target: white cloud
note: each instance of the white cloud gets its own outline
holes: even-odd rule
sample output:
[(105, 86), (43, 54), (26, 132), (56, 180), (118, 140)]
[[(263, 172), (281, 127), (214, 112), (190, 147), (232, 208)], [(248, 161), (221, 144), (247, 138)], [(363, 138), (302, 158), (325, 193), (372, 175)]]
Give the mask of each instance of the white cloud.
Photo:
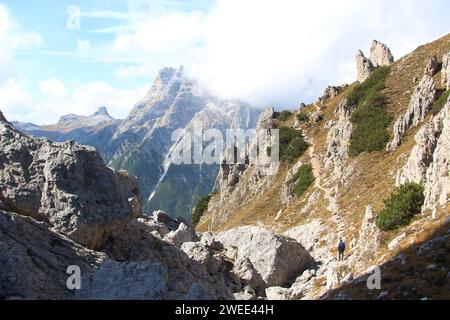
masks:
[(31, 30), (23, 30), (17, 22), (13, 19), (4, 4), (0, 4), (0, 109), (4, 111), (5, 115), (14, 117), (21, 112), (21, 106), (26, 105), (31, 102), (31, 96), (28, 91), (28, 80), (20, 77), (16, 74), (14, 57), (17, 50), (40, 47), (43, 43), (42, 36)]
[[(294, 106), (302, 100), (310, 101), (316, 98), (327, 85), (354, 81), (356, 77), (354, 58), (356, 50), (360, 48), (367, 52), (372, 40), (377, 39), (388, 44), (397, 58), (409, 52), (419, 45), (443, 35), (450, 30), (450, 21), (446, 15), (450, 8), (447, 0), (422, 1), (418, 0), (379, 1), (363, 0), (345, 0), (341, 1), (327, 0), (306, 1), (288, 0), (218, 0), (209, 12), (202, 13), (173, 9), (160, 15), (154, 15), (144, 11), (129, 15), (130, 19), (127, 24), (120, 27), (107, 59), (124, 62), (116, 71), (116, 77), (120, 79), (140, 78), (157, 67), (185, 65), (189, 73), (214, 92), (224, 97), (241, 98), (259, 106), (274, 104), (284, 106)], [(430, 19), (429, 12), (433, 12), (433, 19)]]
[(40, 82), (40, 89), (44, 96), (40, 101), (36, 101), (33, 105), (27, 107), (24, 111), (21, 120), (25, 114), (30, 120), (39, 123), (55, 123), (62, 114), (72, 114), (88, 115), (92, 114), (101, 106), (106, 106), (113, 117), (120, 118), (126, 117), (134, 104), (143, 97), (149, 86), (145, 86), (129, 89), (119, 89), (101, 81), (82, 83), (78, 82), (65, 86), (60, 79), (51, 78)]
[(446, 1), (437, 1), (424, 3), (420, 1), (377, 1), (355, 0), (333, 1), (322, 0), (310, 1), (275, 0), (219, 0), (216, 6), (209, 15), (205, 24), (206, 33), (203, 47), (194, 63), (188, 66), (192, 74), (210, 87), (214, 91), (224, 96), (242, 98), (260, 106), (272, 103), (285, 106), (295, 106), (301, 99), (314, 100), (326, 85), (354, 81), (356, 77), (356, 69), (354, 65), (354, 54), (358, 48), (367, 49), (374, 38), (388, 44), (398, 58), (423, 43), (442, 35), (449, 30), (450, 24), (445, 18), (446, 13), (441, 13), (442, 21), (437, 17), (429, 19), (429, 12), (448, 12), (450, 8)]
[(120, 52), (131, 50), (135, 50), (147, 52), (156, 50), (161, 51), (171, 51), (190, 46), (195, 42), (200, 40), (203, 31), (202, 20), (202, 16), (198, 13), (180, 13), (176, 12), (154, 19), (150, 19), (137, 25), (135, 29), (131, 32), (121, 34), (116, 38), (113, 46), (113, 50)]
[(2, 51), (8, 51), (20, 49), (25, 48), (34, 48), (39, 47), (43, 45), (43, 41), (42, 36), (38, 33), (32, 30), (23, 30), (19, 24), (12, 18), (7, 9), (4, 5), (0, 3), (0, 38), (2, 46), (0, 49)]
[(42, 93), (49, 96), (56, 97), (62, 97), (65, 93), (65, 89), (64, 85), (59, 79), (55, 78), (49, 78), (51, 79), (44, 80), (39, 83), (39, 86)]
[(8, 120), (21, 119), (23, 116), (23, 107), (31, 104), (32, 98), (28, 91), (27, 84), (27, 80), (17, 81), (10, 78), (4, 85), (0, 86), (0, 109)]

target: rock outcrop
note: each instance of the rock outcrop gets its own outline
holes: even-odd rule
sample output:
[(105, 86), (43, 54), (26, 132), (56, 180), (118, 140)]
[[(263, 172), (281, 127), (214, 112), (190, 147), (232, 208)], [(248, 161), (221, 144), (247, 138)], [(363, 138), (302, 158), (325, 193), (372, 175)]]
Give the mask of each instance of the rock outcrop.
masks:
[(357, 81), (361, 83), (365, 81), (370, 75), (374, 69), (374, 67), (369, 59), (365, 57), (362, 51), (358, 50), (356, 55), (357, 73)]
[(304, 248), (297, 242), (272, 233), (260, 227), (241, 227), (229, 230), (217, 235), (217, 239), (226, 247), (231, 246), (237, 247), (237, 256), (236, 260), (243, 260), (248, 259), (252, 264), (254, 268), (261, 276), (267, 286), (281, 286), (285, 285), (305, 270), (308, 264), (312, 262), (312, 258)]
[(407, 182), (421, 183), (425, 181), (427, 170), (433, 159), (433, 154), (442, 131), (442, 123), (437, 118), (436, 121), (432, 121), (424, 125), (415, 136), (415, 141), (416, 143), (412, 150), (406, 163), (397, 173), (396, 178), (396, 186), (399, 186)]
[(364, 82), (370, 75), (376, 67), (385, 66), (389, 66), (394, 62), (394, 58), (389, 49), (385, 44), (381, 43), (376, 40), (375, 39), (372, 43), (370, 50), (369, 58), (366, 58), (361, 50), (358, 50), (356, 55), (357, 71), (357, 82)]
[(430, 210), (436, 207), (437, 205), (442, 206), (449, 202), (450, 196), (450, 114), (450, 97), (445, 106), (436, 117), (436, 121), (442, 121), (442, 130), (434, 150), (432, 161), (426, 173), (426, 182), (424, 194), (425, 194), (424, 208)]
[(85, 248), (64, 236), (48, 229), (47, 225), (32, 218), (0, 210), (0, 299), (74, 299), (74, 292), (68, 289), (66, 283), (69, 276), (66, 272), (68, 266), (74, 265), (79, 267), (82, 274), (93, 272), (106, 258), (106, 254), (93, 251)]
[(369, 59), (374, 67), (384, 66), (388, 66), (394, 63), (394, 58), (389, 48), (385, 44), (381, 43), (376, 40), (374, 40), (371, 45)]
[(443, 58), (441, 74), (442, 74), (441, 79), (442, 77), (442, 84), (448, 91), (450, 88), (450, 51), (444, 55)]
[(321, 104), (325, 102), (327, 100), (335, 98), (340, 92), (341, 91), (341, 87), (332, 86), (328, 86), (325, 90), (322, 96), (318, 98), (318, 103)]
[(433, 209), (438, 205), (446, 205), (450, 192), (450, 179), (448, 175), (450, 168), (450, 140), (449, 136), (450, 130), (450, 97), (443, 109), (418, 131), (415, 137), (416, 143), (412, 150), (406, 163), (397, 173), (396, 185), (400, 185), (406, 182), (413, 182), (425, 184), (425, 198), (424, 209)]
[(347, 100), (343, 100), (338, 106), (335, 112), (337, 120), (331, 120), (325, 125), (329, 130), (327, 137), (327, 148), (323, 162), (325, 170), (333, 169), (332, 177), (334, 180), (342, 179), (346, 175), (346, 171), (351, 168), (346, 165), (348, 158), (348, 151), (350, 144), (350, 140), (352, 133), (351, 115), (355, 107), (347, 105)]
[[(221, 191), (221, 201), (224, 201), (228, 196), (232, 194), (235, 188), (238, 184), (241, 176), (248, 168), (249, 164), (244, 161), (238, 161), (246, 158), (249, 155), (243, 154), (236, 154), (241, 151), (236, 149), (233, 151), (231, 150), (227, 150), (220, 168), (219, 177), (219, 188)], [(270, 107), (263, 111), (259, 116), (256, 129), (258, 133), (262, 134), (273, 129), (273, 121), (275, 117), (275, 113), (274, 108)], [(251, 165), (258, 165), (257, 159)], [(256, 144), (256, 141), (252, 142)]]
[(99, 246), (109, 237), (121, 229), (133, 218), (141, 215), (140, 195), (136, 180), (132, 177), (123, 172), (117, 172), (107, 167), (95, 149), (79, 145), (73, 142), (53, 143), (45, 139), (34, 138), (19, 132), (9, 125), (4, 123), (0, 123), (0, 182), (2, 186), (0, 197), (7, 209), (40, 220), (49, 222), (55, 229), (81, 244), (93, 249)]
[(0, 123), (0, 183), (2, 187), (0, 194), (0, 199), (8, 210), (40, 220), (49, 222), (55, 229), (81, 244), (91, 248), (95, 248), (101, 245), (106, 239), (122, 229), (131, 219), (141, 215), (141, 202), (139, 189), (136, 180), (124, 172), (117, 172), (107, 167), (94, 148), (82, 146), (73, 142), (59, 143), (53, 143), (45, 139), (34, 138), (19, 132), (6, 123)]
[(432, 106), (432, 105), (436, 98), (436, 85), (433, 77), (437, 71), (437, 62), (436, 57), (432, 57), (428, 61), (424, 72), (424, 76), (415, 89), (411, 97), (406, 113), (399, 116), (394, 125), (393, 132), (393, 138), (391, 142), (389, 142), (386, 148), (387, 151), (394, 151), (401, 145), (403, 137), (410, 128), (418, 126), (422, 121), (423, 123), (425, 117), (428, 113)]

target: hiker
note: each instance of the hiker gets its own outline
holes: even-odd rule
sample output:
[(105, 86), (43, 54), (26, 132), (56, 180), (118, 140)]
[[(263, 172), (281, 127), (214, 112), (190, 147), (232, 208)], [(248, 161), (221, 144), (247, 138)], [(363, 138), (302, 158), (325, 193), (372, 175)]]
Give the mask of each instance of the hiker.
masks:
[(344, 259), (345, 243), (342, 239), (341, 237), (338, 245), (338, 252), (339, 254), (338, 261), (340, 261)]

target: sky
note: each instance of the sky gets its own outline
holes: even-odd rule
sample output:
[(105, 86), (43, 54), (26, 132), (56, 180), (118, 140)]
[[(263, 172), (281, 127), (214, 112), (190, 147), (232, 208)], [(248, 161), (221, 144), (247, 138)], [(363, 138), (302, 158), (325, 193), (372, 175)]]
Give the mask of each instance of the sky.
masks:
[(432, 41), (450, 32), (450, 2), (446, 0), (320, 0), (310, 1), (288, 0), (129, 0), (57, 0), (0, 1), (0, 109), (9, 120), (48, 124), (57, 122), (60, 116), (71, 113), (87, 115), (94, 113), (100, 106), (106, 106), (115, 118), (124, 118), (150, 87), (158, 71), (164, 67), (184, 66), (187, 74), (213, 93), (223, 98), (244, 100), (258, 108), (273, 106), (279, 109), (294, 108), (302, 102), (312, 102), (320, 96), (326, 86), (354, 82), (356, 77), (355, 52), (361, 48), (367, 55), (373, 38), (386, 43), (397, 59), (419, 46)]

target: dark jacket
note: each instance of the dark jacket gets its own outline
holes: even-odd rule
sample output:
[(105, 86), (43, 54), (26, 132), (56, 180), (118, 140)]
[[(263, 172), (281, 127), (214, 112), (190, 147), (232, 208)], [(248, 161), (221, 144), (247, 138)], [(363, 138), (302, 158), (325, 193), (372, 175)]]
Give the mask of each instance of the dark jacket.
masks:
[(338, 249), (341, 253), (342, 252), (345, 250), (345, 244), (342, 240), (339, 242)]

